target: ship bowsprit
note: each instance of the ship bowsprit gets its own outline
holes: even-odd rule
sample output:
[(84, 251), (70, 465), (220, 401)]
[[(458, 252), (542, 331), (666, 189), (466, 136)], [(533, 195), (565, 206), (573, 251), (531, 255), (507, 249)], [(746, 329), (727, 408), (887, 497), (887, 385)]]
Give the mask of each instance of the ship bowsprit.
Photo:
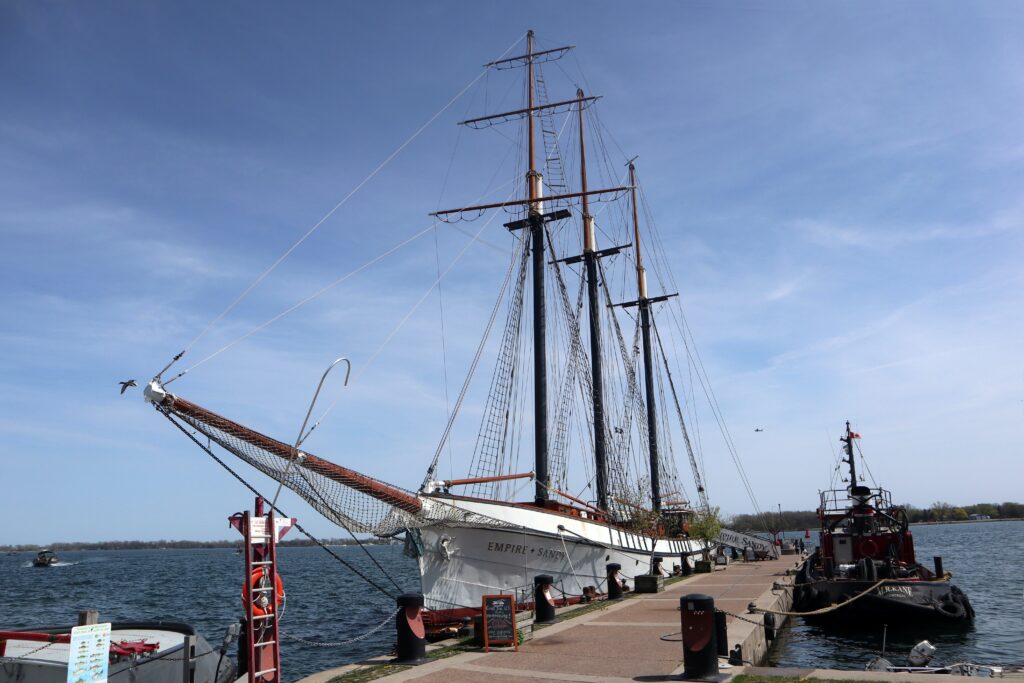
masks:
[(405, 530), (437, 525), (497, 528), (511, 527), (509, 523), (444, 503), (422, 498), (409, 491), (299, 450), (165, 391), (154, 382), (146, 390), (146, 398), (169, 419), (198, 432), (265, 475), (282, 483), (301, 497), (328, 520), (354, 533), (370, 534), (382, 537), (393, 536)]

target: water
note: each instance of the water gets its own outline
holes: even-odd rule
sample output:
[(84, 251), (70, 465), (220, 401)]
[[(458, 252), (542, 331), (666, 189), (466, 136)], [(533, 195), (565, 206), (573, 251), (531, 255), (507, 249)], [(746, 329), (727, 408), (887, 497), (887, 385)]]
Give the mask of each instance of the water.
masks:
[[(886, 651), (888, 659), (898, 665), (905, 665), (907, 652), (920, 640), (927, 639), (938, 649), (933, 663), (947, 664), (965, 661), (994, 664), (1024, 664), (1024, 521), (986, 522), (945, 525), (916, 525), (912, 527), (918, 560), (929, 566), (934, 555), (942, 556), (945, 570), (954, 573), (953, 582), (967, 593), (977, 614), (973, 626), (966, 628), (932, 627), (888, 628)], [(872, 633), (815, 626), (796, 618), (780, 633), (779, 640), (770, 654), (772, 665), (848, 669), (862, 669), (871, 657), (881, 653), (883, 630)]]
[[(242, 617), (241, 588), (244, 575), (244, 557), (230, 549), (163, 550), (61, 551), (59, 565), (48, 568), (32, 568), (31, 561), (35, 554), (0, 555), (0, 575), (4, 589), (0, 594), (0, 629), (75, 624), (78, 610), (98, 608), (102, 621), (170, 620), (191, 624), (217, 648), (228, 625)], [(320, 548), (279, 548), (279, 569), (288, 597), (281, 624), (282, 632), (312, 641), (333, 642), (349, 639), (378, 624), (394, 612), (394, 601), (366, 584)], [(343, 648), (319, 648), (283, 639), (281, 650), (284, 681), (293, 681), (315, 672), (390, 651), (394, 638), (394, 625), (390, 624), (366, 640)], [(403, 591), (420, 589), (415, 563), (403, 555), (401, 546), (368, 545), (368, 550), (393, 576)], [(393, 593), (401, 592), (388, 581), (358, 547), (337, 547), (332, 550)]]
[[(240, 591), (244, 572), (242, 556), (229, 549), (60, 552), (61, 565), (45, 569), (29, 566), (34, 554), (0, 555), (0, 572), (5, 590), (0, 593), (0, 628), (72, 624), (80, 609), (99, 608), (102, 620), (174, 620), (192, 624), (216, 646), (227, 626), (242, 615)], [(961, 631), (889, 630), (888, 650), (899, 663), (916, 641), (926, 638), (938, 647), (937, 662), (1024, 663), (1024, 521), (913, 527), (919, 559), (941, 554), (956, 583), (967, 592), (978, 614), (974, 627)], [(284, 633), (315, 641), (343, 641), (359, 635), (391, 615), (393, 602), (344, 568), (320, 548), (280, 548), (279, 563), (288, 598), (281, 628)], [(882, 633), (827, 631), (795, 618), (782, 633), (771, 655), (774, 665), (858, 669), (881, 650)], [(308, 674), (387, 652), (393, 644), (394, 628), (391, 624), (369, 639), (343, 648), (317, 648), (285, 639), (281, 646), (285, 681), (294, 681)], [(369, 551), (392, 573), (403, 590), (418, 590), (419, 582), (414, 563), (403, 555), (400, 546), (369, 546)], [(342, 547), (334, 550), (379, 582), (393, 588), (358, 547)]]

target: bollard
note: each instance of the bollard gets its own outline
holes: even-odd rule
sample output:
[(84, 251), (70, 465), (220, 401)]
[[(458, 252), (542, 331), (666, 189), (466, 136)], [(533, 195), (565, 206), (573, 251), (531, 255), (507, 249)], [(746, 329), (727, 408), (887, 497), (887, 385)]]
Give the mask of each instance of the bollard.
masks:
[(681, 557), (681, 575), (685, 577), (692, 575), (692, 568), (688, 559), (688, 555), (684, 554)]
[(407, 665), (418, 665), (427, 662), (425, 629), (422, 618), (422, 609), (424, 602), (423, 594), (418, 593), (406, 593), (398, 596), (396, 601), (399, 608), (405, 608), (396, 615), (397, 647), (397, 656), (392, 662)]
[(717, 646), (717, 653), (719, 657), (727, 657), (729, 653), (728, 646), (728, 638), (726, 620), (726, 613), (717, 610), (714, 612), (715, 626), (715, 630)]
[(621, 565), (617, 563), (610, 563), (606, 565), (607, 581), (607, 600), (618, 600), (623, 598), (623, 593), (621, 585), (618, 578), (618, 573), (621, 569)]
[(650, 575), (662, 575), (662, 564), (664, 561), (664, 557), (657, 556), (653, 558)]
[(680, 597), (680, 607), (683, 642), (684, 671), (683, 679), (698, 679), (719, 675), (718, 654), (714, 610), (714, 599), (710, 596), (695, 593)]
[(774, 614), (769, 613), (765, 613), (763, 620), (765, 631), (765, 635), (766, 641), (770, 642), (774, 640), (776, 635), (776, 622)]
[(535, 623), (542, 624), (550, 624), (556, 622), (555, 609), (554, 602), (550, 594), (550, 589), (553, 582), (553, 577), (549, 575), (536, 575), (534, 579)]
[(934, 556), (934, 564), (936, 577), (941, 579), (944, 578), (943, 561), (941, 556)]

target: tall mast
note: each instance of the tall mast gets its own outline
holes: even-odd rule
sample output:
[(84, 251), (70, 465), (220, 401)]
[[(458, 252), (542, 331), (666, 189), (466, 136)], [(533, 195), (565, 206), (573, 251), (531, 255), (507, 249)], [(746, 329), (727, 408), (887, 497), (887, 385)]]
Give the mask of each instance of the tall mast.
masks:
[(535, 489), (535, 503), (542, 506), (547, 502), (549, 481), (548, 451), (547, 380), (546, 345), (546, 317), (544, 271), (544, 228), (541, 177), (535, 166), (534, 79), (533, 49), (534, 35), (532, 30), (527, 33), (527, 93), (528, 157), (527, 188), (529, 201), (528, 208), (528, 220), (531, 237), (532, 261), (532, 284), (534, 348), (534, 390), (535, 460), (536, 484)]
[(579, 133), (583, 226), (583, 255), (585, 264), (589, 306), (590, 353), (591, 357), (593, 417), (597, 498), (597, 506), (603, 510), (608, 509), (607, 458), (606, 451), (601, 340), (600, 305), (598, 290), (596, 240), (593, 221), (589, 209), (584, 129), (584, 94), (582, 89), (577, 89)]
[(847, 462), (848, 462), (850, 469), (850, 488), (857, 486), (857, 478), (855, 466), (855, 460), (853, 450), (853, 439), (849, 420), (846, 423), (846, 437), (843, 439), (848, 458)]
[(651, 301), (648, 297), (645, 271), (642, 260), (636, 190), (635, 167), (632, 160), (629, 164), (636, 262), (638, 297), (638, 304), (640, 311), (645, 382), (648, 435), (650, 479), (653, 510), (658, 513), (661, 508), (660, 477), (658, 446), (658, 435), (650, 327), (651, 327)]
[[(546, 223), (571, 217), (571, 212), (564, 208), (545, 214), (542, 177), (536, 166), (534, 117), (536, 112), (557, 110), (572, 105), (581, 107), (598, 97), (583, 97), (581, 92), (572, 100), (535, 104), (534, 62), (556, 60), (573, 47), (568, 46), (538, 51), (534, 50), (534, 33), (530, 30), (527, 35), (527, 50), (525, 54), (506, 58), (490, 63), (486, 67), (527, 66), (527, 108), (469, 119), (459, 123), (474, 128), (482, 128), (523, 116), (527, 118), (528, 147), (526, 180), (527, 188), (526, 198), (502, 202), (461, 207), (433, 212), (432, 216), (441, 217), (466, 212), (517, 206), (527, 208), (527, 218), (504, 224), (510, 230), (530, 230), (532, 278), (534, 350), (534, 398), (536, 503), (541, 506), (547, 505), (549, 485), (546, 337), (546, 315), (544, 274), (545, 244), (544, 235)], [(585, 204), (587, 196), (619, 193), (628, 188), (616, 187), (560, 194), (546, 198), (551, 201), (583, 197)], [(620, 247), (595, 251), (595, 258), (617, 252)], [(582, 256), (561, 261), (583, 260)]]

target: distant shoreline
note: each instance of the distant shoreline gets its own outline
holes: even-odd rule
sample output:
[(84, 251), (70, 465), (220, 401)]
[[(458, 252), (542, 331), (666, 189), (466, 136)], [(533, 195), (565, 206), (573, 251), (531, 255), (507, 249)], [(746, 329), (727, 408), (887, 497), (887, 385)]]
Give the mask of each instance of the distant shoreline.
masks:
[[(88, 543), (66, 542), (43, 545), (22, 544), (16, 545), (0, 545), (0, 553), (21, 552), (35, 552), (47, 548), (56, 551), (87, 551), (184, 549), (234, 549), (243, 547), (242, 541), (223, 541), (111, 541)], [(983, 520), (955, 520), (914, 522), (909, 526), (985, 523), (1024, 521), (1020, 516), (1012, 518), (998, 518)], [(306, 540), (295, 540), (279, 542), (278, 547), (313, 547), (316, 543)], [(351, 539), (329, 539), (321, 542), (328, 546), (341, 546), (358, 545)], [(360, 541), (366, 545), (393, 545), (392, 540), (372, 538)], [(806, 529), (788, 529), (781, 532), (783, 534), (805, 534)], [(736, 531), (747, 533), (753, 530), (736, 529)]]
[[(57, 552), (76, 551), (149, 550), (208, 549), (239, 549), (243, 547), (243, 541), (165, 541), (133, 541), (75, 542), (62, 542), (45, 545), (24, 544), (10, 545), (0, 545), (0, 553), (22, 552), (35, 553), (46, 548)], [(279, 541), (277, 547), (314, 547), (318, 544), (308, 540)], [(357, 542), (351, 539), (327, 539), (320, 542), (327, 546), (340, 546), (357, 545)], [(393, 545), (391, 539), (381, 539), (373, 538), (359, 541), (365, 545)]]

